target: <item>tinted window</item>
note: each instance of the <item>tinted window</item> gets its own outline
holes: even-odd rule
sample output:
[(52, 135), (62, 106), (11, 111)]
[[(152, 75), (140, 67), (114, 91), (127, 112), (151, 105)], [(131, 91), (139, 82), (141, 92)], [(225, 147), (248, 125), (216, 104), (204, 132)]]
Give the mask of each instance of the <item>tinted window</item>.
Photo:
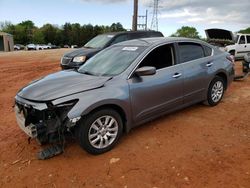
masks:
[(204, 48), (205, 56), (211, 56), (212, 54), (212, 49), (209, 47), (204, 45), (203, 48)]
[(196, 59), (203, 58), (204, 56), (204, 52), (202, 46), (198, 44), (194, 43), (179, 43), (180, 62), (182, 63), (184, 62), (191, 61)]
[(140, 33), (130, 33), (129, 36), (130, 39), (134, 39), (143, 38), (147, 37), (146, 33), (142, 32), (138, 32)]
[(148, 35), (148, 37), (163, 37), (163, 34), (159, 32), (149, 32)]
[(247, 40), (247, 43), (250, 44), (250, 36), (246, 36)]
[(99, 35), (97, 36), (92, 39), (86, 44), (85, 43), (84, 47), (89, 48), (102, 48), (115, 36), (111, 35)]
[(128, 40), (126, 33), (125, 35), (120, 35), (115, 38), (112, 42), (111, 45), (121, 42)]
[(241, 36), (239, 42), (239, 44), (245, 44), (245, 36)]
[(156, 68), (157, 69), (166, 68), (164, 67), (172, 66), (174, 63), (174, 56), (173, 49), (172, 45), (165, 45), (160, 47), (159, 47), (155, 49), (147, 55), (145, 59), (143, 60), (139, 66), (140, 67), (147, 66), (151, 66)]

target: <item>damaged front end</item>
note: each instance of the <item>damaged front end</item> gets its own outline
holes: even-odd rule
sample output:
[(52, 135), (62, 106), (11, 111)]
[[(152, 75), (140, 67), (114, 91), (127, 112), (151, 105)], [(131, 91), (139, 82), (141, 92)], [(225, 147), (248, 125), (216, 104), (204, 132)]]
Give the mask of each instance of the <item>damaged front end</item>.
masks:
[(54, 106), (51, 102), (36, 102), (27, 100), (16, 96), (15, 101), (15, 108), (14, 106), (17, 122), (20, 128), (31, 138), (35, 138), (39, 144), (55, 144), (59, 145), (63, 147), (65, 140), (65, 133), (71, 131), (71, 128), (75, 126), (76, 122), (79, 118), (73, 120), (73, 121), (68, 118), (67, 114), (71, 110), (78, 100), (74, 100), (68, 101)]

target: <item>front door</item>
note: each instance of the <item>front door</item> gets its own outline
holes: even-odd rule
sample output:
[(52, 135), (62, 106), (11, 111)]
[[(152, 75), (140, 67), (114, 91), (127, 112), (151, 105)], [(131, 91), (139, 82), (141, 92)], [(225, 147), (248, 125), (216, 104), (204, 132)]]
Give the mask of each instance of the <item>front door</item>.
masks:
[(133, 115), (134, 120), (136, 123), (145, 121), (158, 115), (165, 112), (173, 110), (178, 107), (182, 105), (183, 101), (182, 100), (183, 78), (183, 74), (182, 65), (175, 65), (175, 56), (174, 49), (173, 45), (164, 45), (155, 49), (145, 57), (138, 67), (151, 66), (155, 67), (157, 70), (155, 75), (145, 76), (141, 76), (133, 75), (128, 81), (130, 89), (130, 98), (132, 107)]
[(246, 41), (245, 35), (241, 35), (239, 39), (238, 45), (237, 43), (236, 46), (237, 51), (235, 55), (235, 57), (243, 57), (247, 52), (248, 51)]

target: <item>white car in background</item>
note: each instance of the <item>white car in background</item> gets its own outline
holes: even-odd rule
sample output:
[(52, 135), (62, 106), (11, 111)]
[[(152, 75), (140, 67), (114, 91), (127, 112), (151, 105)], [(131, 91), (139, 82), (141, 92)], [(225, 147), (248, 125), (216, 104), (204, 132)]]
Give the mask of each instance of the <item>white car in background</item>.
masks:
[(27, 50), (36, 50), (36, 45), (34, 44), (28, 44), (26, 47)]
[(36, 50), (42, 50), (47, 49), (51, 49), (51, 46), (49, 45), (41, 44), (37, 44), (36, 46)]
[(226, 46), (225, 48), (225, 52), (226, 51), (235, 56), (236, 59), (240, 59), (244, 58), (245, 55), (249, 53), (250, 53), (250, 34), (244, 34), (238, 33), (236, 37), (235, 44)]
[(231, 31), (220, 29), (206, 29), (205, 32), (209, 43), (219, 47), (221, 50), (223, 47), (224, 51), (228, 52), (236, 58), (234, 59), (243, 59), (246, 54), (250, 52), (250, 34), (245, 34), (237, 33), (235, 36)]

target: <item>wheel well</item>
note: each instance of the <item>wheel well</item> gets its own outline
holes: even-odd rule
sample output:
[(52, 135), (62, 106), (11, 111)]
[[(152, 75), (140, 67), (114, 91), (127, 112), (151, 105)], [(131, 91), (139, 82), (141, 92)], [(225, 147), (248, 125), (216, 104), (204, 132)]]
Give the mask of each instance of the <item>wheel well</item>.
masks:
[(232, 55), (235, 55), (235, 50), (231, 50), (228, 52)]
[(225, 84), (225, 91), (227, 89), (227, 85), (228, 85), (227, 81), (227, 77), (225, 73), (219, 72), (221, 73), (217, 73), (216, 76), (218, 76), (222, 78), (224, 80)]
[(102, 109), (108, 109), (106, 108), (112, 109), (119, 113), (122, 119), (123, 125), (124, 125), (123, 128), (123, 132), (126, 132), (126, 126), (127, 120), (126, 115), (124, 111), (120, 106), (113, 104), (109, 104), (107, 105), (103, 105), (96, 108), (89, 112), (88, 114), (98, 111)]

